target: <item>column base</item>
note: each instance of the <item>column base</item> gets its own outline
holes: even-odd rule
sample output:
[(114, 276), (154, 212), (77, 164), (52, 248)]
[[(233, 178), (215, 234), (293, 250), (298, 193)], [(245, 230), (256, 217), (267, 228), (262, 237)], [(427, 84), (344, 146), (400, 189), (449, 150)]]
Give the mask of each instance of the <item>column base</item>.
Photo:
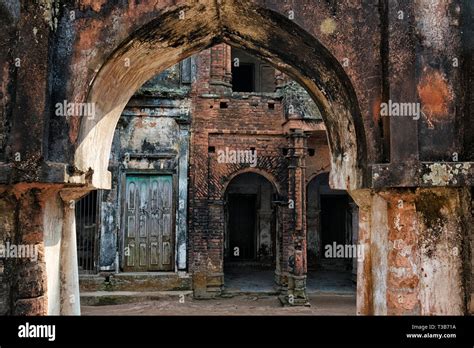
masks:
[(282, 293), (279, 297), (279, 299), (283, 306), (311, 306), (306, 291), (306, 275), (302, 276), (297, 276), (289, 274), (288, 277), (288, 287), (286, 293)]

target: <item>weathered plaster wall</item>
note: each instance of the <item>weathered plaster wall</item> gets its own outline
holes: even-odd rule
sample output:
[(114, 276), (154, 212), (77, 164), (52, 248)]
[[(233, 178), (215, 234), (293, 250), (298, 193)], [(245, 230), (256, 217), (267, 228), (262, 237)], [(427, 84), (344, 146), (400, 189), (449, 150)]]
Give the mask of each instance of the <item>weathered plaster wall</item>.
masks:
[(413, 190), (394, 190), (377, 192), (350, 192), (360, 208), (359, 242), (364, 245), (365, 253), (358, 266), (358, 314), (397, 315), (461, 315), (467, 312), (469, 295), (466, 291), (466, 268), (471, 269), (465, 261), (469, 253), (465, 246), (467, 240), (466, 219), (469, 215), (469, 195), (465, 189), (450, 189), (446, 188), (430, 189), (420, 189)]
[[(187, 230), (186, 222), (188, 147), (189, 137), (187, 124), (190, 118), (190, 100), (188, 95), (190, 91), (190, 84), (182, 84), (182, 74), (186, 72), (192, 77), (192, 71), (183, 71), (179, 63), (145, 83), (129, 102), (121, 117), (115, 132), (109, 166), (112, 173), (112, 190), (101, 191), (100, 212), (100, 241), (99, 269), (103, 271), (114, 271), (123, 264), (124, 256), (123, 232), (125, 227), (124, 213), (125, 205), (124, 192), (125, 176), (128, 171), (147, 173), (151, 170), (156, 173), (163, 169), (171, 169), (176, 168), (178, 178), (176, 235), (177, 261), (179, 269), (183, 270), (187, 269), (186, 256), (187, 242), (186, 238)], [(117, 251), (119, 256), (120, 266), (116, 264)]]
[[(418, 218), (421, 229), (419, 245), (421, 274), (420, 281), (420, 289), (421, 315), (458, 315), (464, 313), (466, 309), (468, 295), (464, 293), (468, 284), (465, 277), (470, 268), (464, 263), (470, 251), (466, 247), (467, 237), (463, 228), (466, 223), (470, 223), (469, 194), (464, 190), (455, 190), (440, 189), (427, 192), (420, 190), (418, 198), (415, 203), (419, 211)], [(440, 284), (434, 288), (432, 284)]]

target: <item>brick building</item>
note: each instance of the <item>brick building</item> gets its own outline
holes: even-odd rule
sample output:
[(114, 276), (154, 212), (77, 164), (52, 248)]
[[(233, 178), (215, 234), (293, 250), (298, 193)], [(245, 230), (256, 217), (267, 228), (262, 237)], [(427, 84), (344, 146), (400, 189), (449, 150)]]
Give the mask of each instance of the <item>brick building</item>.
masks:
[[(140, 272), (134, 279), (150, 281), (153, 290), (193, 290), (197, 296), (215, 296), (248, 276), (268, 277), (269, 271), (274, 272), (270, 279), (274, 290), (285, 293), (289, 282), (302, 289), (300, 301), (305, 301), (304, 289), (307, 271), (324, 268), (323, 248), (337, 241), (342, 245), (354, 244), (352, 216), (349, 205), (352, 201), (344, 190), (330, 190), (328, 180), (330, 162), (326, 131), (318, 108), (301, 86), (268, 64), (226, 44), (219, 44), (181, 62), (147, 82), (132, 98), (123, 112), (115, 133), (109, 166), (112, 173), (112, 190), (86, 197), (79, 201), (77, 210), (79, 267), (89, 275), (82, 277), (83, 290), (101, 289), (107, 283), (109, 289), (122, 288), (121, 280), (128, 279), (130, 274)], [(309, 255), (300, 259), (292, 257), (293, 231), (299, 234), (298, 252)], [(206, 279), (205, 289), (200, 289), (198, 281), (190, 282), (190, 276), (202, 272)], [(135, 281), (128, 289), (140, 289), (140, 281)], [(290, 268), (298, 271), (298, 276), (288, 277)], [(96, 227), (94, 236), (86, 225)], [(226, 272), (234, 282), (226, 282)], [(340, 264), (340, 271), (348, 269)]]

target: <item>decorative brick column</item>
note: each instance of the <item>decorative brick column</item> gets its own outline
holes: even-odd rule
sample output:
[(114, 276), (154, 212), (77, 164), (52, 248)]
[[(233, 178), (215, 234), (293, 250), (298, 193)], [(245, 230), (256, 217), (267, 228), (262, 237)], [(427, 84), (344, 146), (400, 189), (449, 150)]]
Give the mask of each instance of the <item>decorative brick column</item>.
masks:
[(291, 212), (292, 231), (283, 231), (289, 234), (290, 239), (288, 263), (288, 293), (285, 299), (285, 303), (291, 305), (309, 305), (306, 292), (307, 257), (306, 252), (306, 194), (305, 167), (306, 141), (307, 135), (301, 130), (292, 130), (288, 137), (289, 143), (289, 149), (288, 153), (289, 167), (288, 190), (289, 208)]
[(231, 73), (231, 47), (225, 44), (219, 44), (214, 46), (210, 49), (211, 51), (210, 79), (209, 83), (211, 92), (218, 94), (223, 94), (231, 92), (232, 88), (231, 81), (232, 76)]

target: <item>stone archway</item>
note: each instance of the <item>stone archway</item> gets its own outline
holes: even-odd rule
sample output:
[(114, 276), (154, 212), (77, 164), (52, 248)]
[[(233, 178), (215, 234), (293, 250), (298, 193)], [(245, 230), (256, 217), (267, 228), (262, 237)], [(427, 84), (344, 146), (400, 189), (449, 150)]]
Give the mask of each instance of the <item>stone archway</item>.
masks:
[[(78, 301), (69, 302), (77, 297), (71, 243), (74, 239), (74, 213), (71, 203), (92, 188), (106, 188), (110, 185), (107, 165), (113, 131), (122, 110), (132, 93), (149, 77), (190, 55), (219, 42), (225, 42), (247, 50), (287, 73), (307, 89), (322, 110), (332, 152), (331, 184), (333, 188), (347, 189), (359, 206), (359, 242), (367, 246), (364, 261), (358, 268), (358, 314), (462, 314), (467, 307), (465, 254), (460, 254), (471, 218), (468, 186), (472, 181), (472, 163), (418, 162), (439, 160), (436, 154), (444, 152), (442, 142), (428, 151), (417, 145), (430, 143), (424, 127), (418, 128), (396, 120), (390, 120), (392, 133), (386, 134), (394, 160), (390, 163), (376, 163), (383, 159), (378, 140), (371, 119), (378, 111), (369, 107), (379, 105), (380, 90), (390, 89), (389, 97), (416, 97), (416, 88), (405, 96), (406, 82), (414, 88), (423, 79), (414, 63), (417, 51), (429, 58), (432, 54), (429, 43), (413, 40), (414, 34), (402, 25), (389, 32), (377, 28), (398, 9), (377, 7), (375, 3), (347, 6), (342, 16), (333, 15), (339, 24), (354, 14), (366, 19), (369, 10), (381, 10), (360, 30), (354, 31), (350, 24), (343, 28), (335, 41), (346, 40), (338, 47), (326, 41), (331, 53), (311, 35), (283, 16), (245, 0), (198, 0), (157, 11), (170, 2), (120, 2), (117, 13), (113, 8), (118, 3), (103, 1), (85, 8), (83, 18), (74, 25), (68, 21), (59, 21), (58, 34), (52, 34), (56, 26), (35, 15), (42, 4), (31, 6), (18, 18), (17, 10), (3, 9), (13, 21), (20, 19), (19, 35), (11, 41), (26, 60), (35, 63), (20, 73), (14, 89), (18, 103), (12, 113), (13, 153), (18, 150), (33, 154), (18, 167), (12, 163), (2, 164), (1, 204), (7, 223), (1, 228), (21, 241), (35, 242), (45, 251), (39, 265), (32, 263), (15, 264), (13, 286), (9, 291), (12, 313), (50, 313), (77, 314)], [(97, 105), (95, 119), (82, 119), (77, 139), (77, 121), (58, 122), (59, 128), (51, 127), (50, 140), (65, 135), (63, 126), (70, 126), (69, 137), (43, 147), (51, 101), (64, 95), (72, 101), (89, 101)], [(362, 122), (357, 100), (348, 77), (334, 56), (342, 58), (341, 53), (357, 51), (360, 46), (361, 52), (349, 55), (357, 58), (358, 66), (350, 72), (364, 109), (365, 130)], [(453, 52), (461, 50), (461, 25), (439, 38), (442, 56), (451, 57)], [(457, 113), (445, 112), (439, 122), (441, 133), (459, 117), (463, 118), (462, 108), (451, 108), (464, 93), (453, 93), (447, 105)], [(317, 28), (312, 25), (319, 13), (329, 14), (318, 0), (313, 11), (302, 17), (302, 23), (316, 35)], [(440, 66), (434, 73), (445, 74), (448, 87), (462, 90), (456, 70)], [(389, 60), (386, 52), (365, 58), (381, 40), (404, 59)], [(419, 5), (405, 4), (402, 8), (415, 15), (414, 25), (430, 17)], [(379, 63), (388, 68), (385, 76), (365, 75), (367, 71), (378, 73)], [(287, 5), (259, 1), (282, 12)], [(39, 35), (22, 35), (30, 32), (32, 20), (39, 29)], [(75, 145), (74, 165), (70, 165), (69, 146)], [(144, 26), (122, 41), (125, 34), (147, 22)], [(448, 17), (457, 22), (460, 11), (453, 11)], [(117, 25), (115, 20), (125, 13), (125, 20)], [(66, 81), (58, 85), (48, 83), (62, 78)], [(373, 70), (363, 70), (364, 64), (373, 65)], [(303, 133), (294, 136), (302, 144)], [(424, 32), (429, 33), (434, 29), (424, 25)], [(61, 92), (55, 98), (50, 91)], [(51, 161), (41, 162), (42, 155)], [(96, 63), (102, 68), (96, 74)], [(404, 79), (412, 72), (413, 79)], [(7, 186), (10, 181), (19, 185)], [(368, 103), (368, 95), (375, 99)], [(96, 23), (105, 19), (103, 26)]]
[(281, 15), (245, 0), (230, 0), (217, 3), (209, 1), (192, 4), (182, 4), (162, 12), (160, 16), (132, 34), (112, 55), (103, 66), (92, 83), (88, 95), (88, 102), (95, 105), (95, 117), (82, 119), (74, 160), (76, 170), (82, 177), (71, 177), (69, 182), (89, 182), (94, 188), (109, 188), (111, 175), (106, 170), (115, 126), (124, 107), (137, 88), (154, 75), (189, 56), (219, 42), (224, 42), (247, 50), (254, 55), (270, 63), (290, 76), (306, 88), (321, 110), (326, 125), (332, 156), (331, 184), (334, 188), (353, 189), (363, 187), (366, 180), (363, 175), (366, 164), (366, 151), (365, 134), (356, 96), (349, 79), (338, 62), (330, 52), (312, 36), (290, 20)]

